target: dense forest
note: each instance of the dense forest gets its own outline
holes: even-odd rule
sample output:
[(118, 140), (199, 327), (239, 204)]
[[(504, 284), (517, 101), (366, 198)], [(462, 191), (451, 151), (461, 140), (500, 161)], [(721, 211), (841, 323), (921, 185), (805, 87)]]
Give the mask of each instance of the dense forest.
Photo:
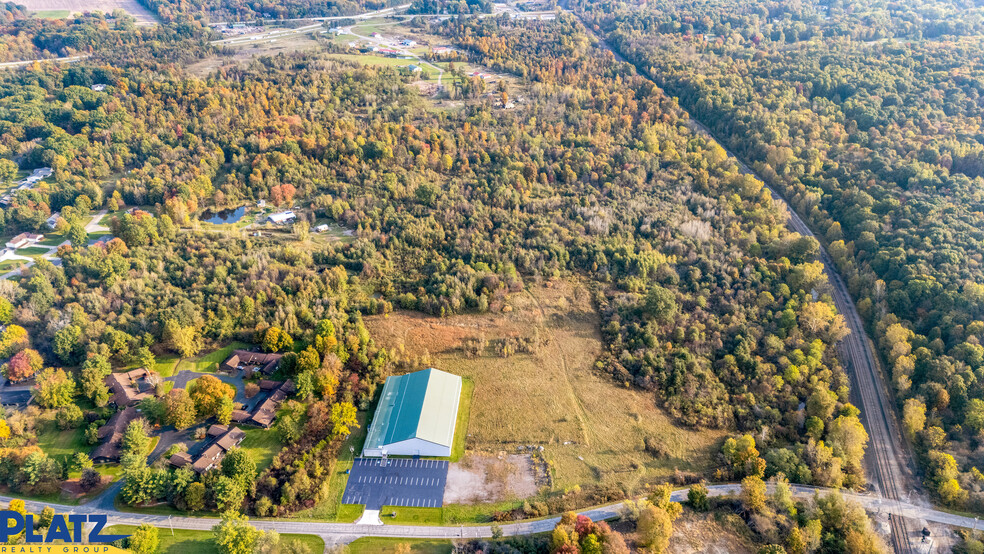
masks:
[[(865, 481), (861, 460), (867, 440), (834, 347), (847, 332), (826, 291), (815, 240), (788, 231), (782, 207), (719, 148), (688, 128), (685, 114), (634, 68), (595, 48), (573, 16), (550, 21), (454, 19), (434, 28), (482, 64), (526, 79), (530, 98), (520, 109), (504, 110), (509, 88), (483, 92), (466, 81), (456, 93), (470, 100), (458, 111), (433, 111), (394, 70), (359, 68), (314, 54), (279, 55), (221, 69), (206, 80), (189, 77), (166, 60), (34, 68), (4, 77), (2, 154), (19, 159), (21, 167), (51, 166), (54, 179), (30, 191), (18, 191), (0, 219), (7, 232), (41, 229), (50, 213), (59, 210), (69, 235), (83, 238), (62, 252), (63, 266), (40, 263), (4, 293), (31, 340), (11, 340), (10, 354), (29, 346), (47, 362), (71, 369), (80, 391), (99, 403), (91, 372), (74, 369), (98, 356), (122, 367), (168, 351), (187, 357), (231, 338), (253, 341), (274, 329), (309, 349), (285, 370), (303, 385), (298, 403), (283, 411), (289, 445), (255, 488), (244, 492), (229, 479), (192, 505), (223, 508), (244, 498), (257, 514), (285, 513), (318, 501), (320, 477), (343, 433), (346, 405), (366, 405), (389, 360), (360, 325), (360, 316), (400, 307), (441, 315), (502, 310), (505, 296), (530, 282), (579, 272), (594, 281), (607, 347), (597, 366), (618, 382), (650, 390), (681, 424), (756, 433), (725, 444), (720, 479), (785, 475), (794, 482), (859, 488)], [(203, 212), (262, 200), (280, 206), (296, 206), (355, 231), (356, 241), (311, 250), (300, 225), (296, 243), (194, 232), (194, 220)], [(135, 503), (165, 499), (185, 509), (187, 478), (132, 457), (124, 497)], [(111, 225), (118, 239), (86, 248), (81, 221), (96, 207), (142, 206), (148, 211), (118, 217)], [(170, 405), (146, 408), (152, 414), (186, 408), (189, 400), (168, 397)], [(198, 416), (221, 413), (217, 399), (198, 409)], [(53, 386), (65, 382), (65, 373), (42, 374)], [(55, 395), (48, 406), (57, 410), (71, 394)], [(663, 449), (655, 437), (646, 446), (657, 457)]]
[(984, 510), (981, 475), (984, 422), (984, 280), (980, 247), (984, 234), (984, 131), (980, 117), (984, 79), (981, 58), (982, 9), (965, 2), (833, 3), (826, 5), (768, 2), (744, 4), (740, 9), (722, 2), (667, 2), (629, 11), (615, 4), (595, 3), (587, 15), (619, 51), (663, 86), (781, 192), (824, 238), (881, 351), (904, 427), (921, 460), (927, 486), (946, 504)]

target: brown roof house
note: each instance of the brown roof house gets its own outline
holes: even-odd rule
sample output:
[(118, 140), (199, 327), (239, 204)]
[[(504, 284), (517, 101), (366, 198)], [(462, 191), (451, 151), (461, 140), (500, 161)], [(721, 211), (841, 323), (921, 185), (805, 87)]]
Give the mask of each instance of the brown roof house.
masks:
[(155, 389), (153, 382), (157, 374), (145, 368), (138, 368), (129, 372), (113, 373), (105, 378), (105, 383), (113, 394), (111, 402), (122, 408), (128, 407), (144, 399), (155, 395)]
[(107, 423), (98, 429), (98, 436), (103, 442), (93, 450), (90, 456), (94, 462), (100, 463), (109, 462), (119, 462), (121, 454), (121, 441), (129, 423), (140, 416), (139, 410), (131, 406), (114, 414)]
[(275, 418), (277, 410), (282, 402), (286, 399), (288, 394), (295, 391), (295, 387), (291, 379), (283, 382), (260, 381), (260, 389), (270, 394), (262, 402), (258, 402), (251, 413), (243, 410), (235, 410), (232, 415), (234, 421), (251, 424), (266, 428), (271, 426)]
[(205, 449), (195, 458), (186, 452), (177, 453), (170, 458), (169, 462), (176, 467), (185, 467), (190, 465), (191, 469), (200, 474), (218, 466), (228, 451), (240, 444), (245, 437), (245, 432), (237, 427), (232, 427), (221, 425), (211, 425), (208, 430)]
[(220, 370), (232, 373), (250, 368), (254, 371), (259, 371), (267, 375), (272, 374), (277, 368), (282, 357), (282, 354), (253, 352), (246, 350), (234, 350), (231, 356), (220, 366)]

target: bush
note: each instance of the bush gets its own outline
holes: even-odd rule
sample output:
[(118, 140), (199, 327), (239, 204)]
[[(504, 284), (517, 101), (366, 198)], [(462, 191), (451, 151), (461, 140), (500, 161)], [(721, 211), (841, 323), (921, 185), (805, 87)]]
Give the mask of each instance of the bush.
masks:
[(80, 488), (84, 491), (87, 492), (95, 488), (101, 484), (102, 480), (102, 476), (99, 472), (92, 468), (85, 468), (82, 472), (79, 484)]
[(260, 388), (258, 384), (254, 383), (247, 383), (244, 390), (246, 398), (253, 398), (259, 392)]

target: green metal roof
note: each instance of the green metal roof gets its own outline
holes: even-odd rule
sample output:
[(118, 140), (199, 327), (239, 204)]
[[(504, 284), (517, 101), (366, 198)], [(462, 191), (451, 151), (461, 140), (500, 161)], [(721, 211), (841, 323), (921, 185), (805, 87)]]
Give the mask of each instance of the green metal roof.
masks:
[(462, 383), (460, 377), (432, 368), (400, 376), (389, 377), (386, 381), (367, 438), (365, 447), (372, 449), (382, 448), (388, 445), (415, 438), (450, 447), (452, 443)]

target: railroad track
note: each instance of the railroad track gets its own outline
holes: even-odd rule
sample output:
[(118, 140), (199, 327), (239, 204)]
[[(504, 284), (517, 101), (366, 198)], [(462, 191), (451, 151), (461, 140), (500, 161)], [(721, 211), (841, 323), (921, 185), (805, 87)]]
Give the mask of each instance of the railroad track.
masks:
[[(847, 288), (822, 243), (820, 247), (820, 260), (833, 290), (833, 298), (838, 311), (843, 314), (851, 332), (840, 345), (840, 351), (847, 364), (853, 385), (852, 390), (861, 413), (861, 420), (869, 434), (870, 442), (866, 458), (869, 469), (869, 479), (875, 483), (883, 497), (896, 504), (896, 510), (889, 514), (892, 548), (898, 554), (911, 554), (913, 550), (905, 518), (900, 515), (902, 491), (907, 488), (907, 479), (903, 470), (905, 457), (903, 442), (897, 430), (893, 408), (878, 372), (874, 354), (868, 342), (862, 322)], [(786, 206), (789, 213), (789, 225), (795, 231), (805, 236), (817, 238), (805, 222), (776, 190), (766, 185), (776, 200)], [(761, 177), (717, 139), (711, 131), (699, 121), (691, 117), (690, 121), (694, 130), (717, 142), (739, 165), (742, 170), (765, 182)], [(587, 33), (597, 39), (599, 47), (611, 52), (617, 61), (626, 61), (619, 52), (611, 48), (602, 37), (597, 36), (581, 21)], [(636, 66), (639, 74), (658, 84), (645, 68)], [(579, 15), (569, 10), (564, 0), (560, 6), (580, 19)]]

